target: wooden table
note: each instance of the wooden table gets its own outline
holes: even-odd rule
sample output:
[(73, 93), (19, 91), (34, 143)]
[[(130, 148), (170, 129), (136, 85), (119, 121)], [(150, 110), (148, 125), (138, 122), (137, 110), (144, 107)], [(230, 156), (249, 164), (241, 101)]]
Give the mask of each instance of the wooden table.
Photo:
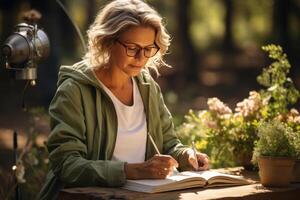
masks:
[[(262, 186), (258, 181), (257, 172), (253, 172), (243, 171), (242, 175), (254, 181), (254, 183), (250, 185), (238, 186), (230, 187), (208, 188), (205, 189), (201, 188), (197, 188), (152, 194), (131, 191), (123, 189), (117, 188), (93, 187), (71, 188), (61, 190), (59, 196), (59, 200), (82, 200), (86, 199), (91, 200), (119, 200), (123, 199), (130, 200), (152, 200), (156, 199), (161, 200), (210, 200), (214, 199), (221, 200), (235, 200), (239, 199), (248, 200), (281, 200), (285, 199), (290, 200), (300, 200), (300, 183), (296, 184), (292, 184), (288, 187), (282, 188), (267, 188)], [(231, 170), (225, 169), (226, 172), (233, 171)]]

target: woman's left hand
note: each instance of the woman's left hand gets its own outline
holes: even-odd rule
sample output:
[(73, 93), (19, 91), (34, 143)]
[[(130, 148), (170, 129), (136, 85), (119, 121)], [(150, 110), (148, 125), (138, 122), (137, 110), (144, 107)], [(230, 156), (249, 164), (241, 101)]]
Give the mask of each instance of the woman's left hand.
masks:
[(202, 170), (208, 170), (210, 168), (209, 163), (209, 157), (204, 153), (196, 152), (197, 159), (196, 157), (195, 159), (195, 154), (193, 150), (192, 149), (188, 149), (185, 153), (188, 160), (188, 162), (193, 169), (197, 171)]

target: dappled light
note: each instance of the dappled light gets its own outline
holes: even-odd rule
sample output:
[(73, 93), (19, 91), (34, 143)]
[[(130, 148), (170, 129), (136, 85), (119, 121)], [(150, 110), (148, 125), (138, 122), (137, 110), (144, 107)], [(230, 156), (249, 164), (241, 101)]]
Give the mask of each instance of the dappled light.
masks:
[[(193, 141), (198, 150), (209, 155), (212, 168), (234, 167), (236, 175), (243, 175), (244, 170), (259, 170), (251, 161), (254, 147), (259, 139), (257, 132), (259, 125), (263, 121), (278, 120), (289, 128), (281, 130), (288, 130), (297, 142), (291, 143), (298, 152), (293, 156), (300, 160), (300, 142), (294, 134), (300, 134), (299, 98), (300, 80), (300, 36), (300, 0), (242, 0), (144, 0), (161, 15), (162, 21), (171, 37), (171, 44), (163, 60), (169, 67), (161, 66), (159, 76), (150, 70), (153, 78), (160, 86), (165, 103), (173, 118), (175, 134), (186, 145), (191, 145)], [(57, 0), (40, 1), (20, 0), (3, 0), (0, 6), (0, 42), (1, 46), (0, 77), (0, 179), (6, 186), (0, 189), (0, 199), (10, 199), (16, 197), (15, 186), (20, 184), (24, 200), (33, 199), (43, 185), (49, 165), (48, 152), (46, 145), (51, 130), (48, 109), (58, 89), (59, 70), (62, 65), (71, 65), (83, 59), (89, 45), (87, 30), (95, 19), (99, 10), (110, 1), (106, 0), (60, 0), (67, 12), (59, 5)], [(9, 37), (16, 33), (14, 27), (24, 21), (23, 13), (33, 9), (42, 14), (36, 25), (31, 27), (40, 28), (49, 38), (50, 45), (49, 56), (36, 65), (36, 80), (30, 82), (16, 79), (16, 75), (22, 67), (32, 69), (42, 52), (37, 50), (42, 40), (34, 48), (30, 42), (30, 51), (24, 53), (30, 57), (29, 61), (19, 63), (9, 62), (9, 57), (15, 55), (12, 48), (2, 48)], [(133, 60), (142, 53), (147, 58), (160, 54), (158, 42), (153, 39), (152, 44), (158, 52), (146, 53), (147, 47), (138, 43), (133, 49), (126, 43), (118, 41)], [(177, 199), (187, 199), (209, 194), (209, 190), (201, 189), (200, 191), (173, 195)], [(110, 51), (119, 37), (112, 34), (109, 43), (105, 43)], [(253, 186), (250, 191), (256, 190), (261, 192), (272, 191), (265, 187)], [(26, 31), (27, 42), (38, 33)], [(85, 105), (80, 108), (83, 114), (74, 113), (74, 118), (81, 114), (85, 117), (93, 114), (83, 112)], [(84, 144), (89, 142), (85, 137), (77, 139)], [(16, 173), (21, 168), (20, 179), (15, 179)], [(17, 131), (17, 148), (15, 142), (14, 131)], [(156, 38), (156, 31), (152, 29), (153, 38)], [(24, 52), (18, 51), (21, 58)], [(85, 118), (80, 123), (87, 123)], [(95, 92), (92, 96), (98, 97)], [(151, 96), (150, 100), (157, 99)], [(113, 189), (107, 191), (114, 193)]]

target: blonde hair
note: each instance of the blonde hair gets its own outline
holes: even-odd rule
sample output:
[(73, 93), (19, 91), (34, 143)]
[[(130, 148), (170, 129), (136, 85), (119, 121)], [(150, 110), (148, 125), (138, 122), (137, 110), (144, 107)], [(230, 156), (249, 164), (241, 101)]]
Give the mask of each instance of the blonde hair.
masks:
[(88, 39), (88, 50), (84, 57), (84, 59), (90, 67), (101, 67), (109, 62), (111, 45), (119, 38), (121, 33), (127, 30), (131, 26), (149, 26), (154, 28), (156, 32), (155, 44), (160, 48), (159, 52), (153, 57), (149, 59), (145, 67), (146, 69), (151, 68), (158, 74), (158, 68), (163, 65), (170, 66), (163, 61), (162, 56), (166, 53), (170, 44), (170, 37), (165, 28), (162, 22), (162, 18), (156, 11), (143, 1), (139, 0), (115, 0), (108, 4), (101, 10), (99, 12), (94, 22), (87, 31)]

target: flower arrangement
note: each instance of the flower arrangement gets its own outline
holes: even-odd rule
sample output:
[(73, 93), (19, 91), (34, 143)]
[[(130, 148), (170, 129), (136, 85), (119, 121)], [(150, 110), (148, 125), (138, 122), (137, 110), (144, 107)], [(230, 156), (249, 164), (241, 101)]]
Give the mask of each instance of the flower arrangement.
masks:
[[(200, 150), (209, 153), (213, 167), (222, 167), (240, 165), (247, 167), (251, 166), (252, 151), (254, 147), (254, 142), (258, 140), (257, 129), (261, 121), (269, 121), (275, 119), (283, 123), (289, 127), (294, 131), (300, 133), (300, 118), (299, 113), (296, 109), (291, 107), (298, 101), (299, 96), (299, 92), (295, 87), (292, 80), (288, 76), (289, 71), (291, 66), (281, 47), (271, 44), (261, 48), (268, 53), (270, 58), (274, 60), (268, 67), (264, 68), (262, 72), (257, 78), (258, 83), (263, 87), (260, 91), (250, 91), (248, 97), (237, 104), (233, 112), (227, 105), (217, 98), (209, 98), (207, 102), (208, 106), (208, 110), (193, 111), (191, 109), (185, 117), (186, 121), (177, 128), (177, 134), (184, 142), (188, 143), (192, 140), (196, 140), (196, 147)], [(300, 146), (296, 141), (294, 145)]]

